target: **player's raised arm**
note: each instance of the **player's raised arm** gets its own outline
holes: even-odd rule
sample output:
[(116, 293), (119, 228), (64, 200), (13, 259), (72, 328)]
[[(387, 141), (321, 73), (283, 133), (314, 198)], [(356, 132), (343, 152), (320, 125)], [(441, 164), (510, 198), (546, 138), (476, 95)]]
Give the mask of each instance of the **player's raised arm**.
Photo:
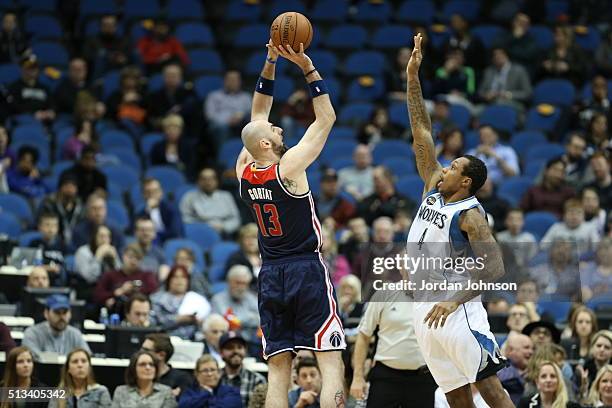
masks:
[(418, 74), (422, 58), (421, 45), (422, 37), (420, 33), (414, 37), (414, 46), (411, 57), (406, 68), (407, 74), (407, 104), (410, 117), (411, 127), (413, 138), (413, 148), (415, 153), (418, 172), (425, 184), (426, 192), (434, 187), (438, 180), (442, 167), (436, 160), (434, 142), (433, 142), (431, 122), (429, 115), (425, 107)]
[(303, 51), (303, 43), (298, 54), (289, 46), (283, 49), (279, 47), (279, 52), (281, 56), (293, 62), (300, 67), (308, 83), (313, 100), (315, 120), (309, 127), (297, 145), (287, 151), (283, 156), (280, 163), (283, 176), (294, 177), (299, 176), (317, 158), (324, 146), (335, 121), (336, 116), (324, 82), (308, 56)]
[(278, 53), (271, 40), (266, 44), (268, 51), (267, 56), (259, 78), (257, 82), (252, 102), (251, 121), (258, 120), (268, 120), (273, 101), (273, 82), (275, 78), (275, 69), (278, 56)]

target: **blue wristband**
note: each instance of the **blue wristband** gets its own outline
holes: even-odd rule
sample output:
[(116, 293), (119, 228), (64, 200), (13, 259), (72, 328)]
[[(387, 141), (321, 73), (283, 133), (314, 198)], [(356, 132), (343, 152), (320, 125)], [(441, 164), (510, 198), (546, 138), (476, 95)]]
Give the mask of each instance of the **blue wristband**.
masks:
[(318, 80), (312, 82), (308, 84), (311, 97), (313, 98), (326, 94), (328, 94), (328, 90), (323, 80)]
[(278, 60), (274, 60), (270, 58), (266, 58), (266, 61), (271, 64), (276, 64), (276, 61)]
[(269, 96), (273, 96), (274, 86), (274, 80), (270, 80), (262, 77), (260, 76), (257, 82), (255, 91)]

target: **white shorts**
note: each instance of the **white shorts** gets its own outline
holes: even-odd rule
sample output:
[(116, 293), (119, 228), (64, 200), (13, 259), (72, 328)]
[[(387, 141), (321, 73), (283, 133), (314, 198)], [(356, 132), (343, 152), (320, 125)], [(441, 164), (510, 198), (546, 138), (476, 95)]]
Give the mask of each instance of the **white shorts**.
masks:
[(422, 322), (427, 314), (436, 303), (415, 302), (415, 329), (418, 342), (427, 365), (439, 387), (446, 393), (465, 385), (481, 380), (494, 374), (501, 369), (506, 366), (506, 360), (502, 355), (493, 335), (490, 330), (486, 311), (481, 302), (473, 301), (462, 305), (447, 318), (444, 327), (435, 329), (429, 327)]

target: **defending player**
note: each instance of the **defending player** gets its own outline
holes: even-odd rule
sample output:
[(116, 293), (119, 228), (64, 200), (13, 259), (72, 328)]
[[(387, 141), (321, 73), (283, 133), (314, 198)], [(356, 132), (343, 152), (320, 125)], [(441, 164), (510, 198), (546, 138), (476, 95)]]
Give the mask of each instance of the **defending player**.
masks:
[[(291, 373), (292, 353), (298, 349), (309, 349), (315, 351), (322, 376), (321, 407), (344, 407), (343, 365), (340, 353), (346, 346), (342, 325), (339, 317), (335, 292), (320, 254), (322, 240), (320, 223), (317, 217), (313, 198), (308, 185), (305, 170), (317, 158), (324, 146), (335, 119), (335, 113), (324, 83), (309, 57), (303, 53), (303, 44), (298, 54), (289, 46), (277, 49), (269, 42), (267, 59), (255, 89), (250, 123), (245, 126), (242, 132), (244, 147), (237, 160), (236, 172), (240, 182), (240, 196), (251, 210), (259, 228), (259, 240), (263, 263), (258, 279), (258, 299), (263, 337), (264, 356), (267, 360), (269, 368), (266, 407), (287, 407)], [(283, 142), (282, 129), (269, 122), (268, 118), (273, 100), (274, 67), (279, 54), (300, 67), (310, 88), (316, 118), (297, 145), (288, 150)]]
[[(407, 67), (407, 99), (418, 171), (425, 184), (424, 199), (410, 228), (407, 245), (408, 255), (414, 257), (449, 255), (454, 258), (471, 251), (472, 255), (485, 260), (483, 269), (470, 269), (472, 281), (492, 282), (504, 274), (501, 254), (487, 223), (484, 210), (474, 195), (487, 179), (487, 169), (482, 161), (473, 156), (467, 155), (455, 159), (449, 167), (444, 168), (436, 161), (430, 119), (424, 105), (418, 74), (422, 59), (421, 46), (422, 37), (419, 33), (414, 39), (415, 45)], [(505, 363), (489, 327), (486, 312), (479, 298), (480, 291), (468, 289), (466, 284), (466, 289), (453, 293), (428, 293), (430, 302), (415, 302), (415, 326), (418, 342), (428, 366), (435, 380), (445, 393), (451, 407), (474, 407), (469, 383), (474, 383), (489, 406), (500, 408), (511, 408), (513, 405), (495, 374)], [(429, 281), (463, 282), (467, 277), (452, 269), (427, 271)], [(444, 298), (443, 302), (432, 303), (431, 299)]]

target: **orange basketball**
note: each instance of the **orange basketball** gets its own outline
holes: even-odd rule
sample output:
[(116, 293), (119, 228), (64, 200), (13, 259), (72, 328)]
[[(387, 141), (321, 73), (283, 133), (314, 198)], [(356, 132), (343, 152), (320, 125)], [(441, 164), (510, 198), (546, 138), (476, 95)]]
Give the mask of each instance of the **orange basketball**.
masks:
[(313, 37), (313, 29), (311, 23), (303, 14), (296, 12), (286, 12), (276, 17), (271, 26), (270, 33), (270, 37), (274, 45), (278, 46), (290, 44), (294, 51), (299, 52), (301, 42), (304, 46), (305, 51), (310, 44)]

